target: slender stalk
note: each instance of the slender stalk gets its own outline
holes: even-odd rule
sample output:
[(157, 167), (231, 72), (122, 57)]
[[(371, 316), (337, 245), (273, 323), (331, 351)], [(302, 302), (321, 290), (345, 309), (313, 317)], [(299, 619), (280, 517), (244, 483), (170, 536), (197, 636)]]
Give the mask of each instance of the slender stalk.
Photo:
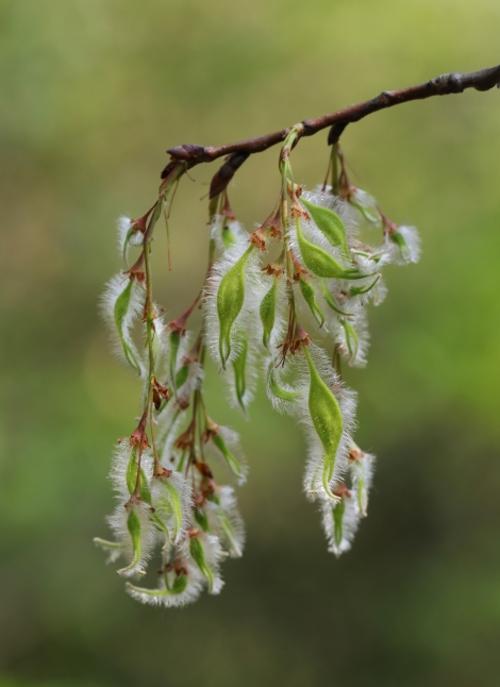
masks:
[[(150, 261), (150, 247), (149, 242), (151, 238), (151, 232), (149, 234), (143, 250), (144, 256), (146, 295), (144, 311), (144, 315), (146, 326), (146, 338), (148, 353), (148, 376), (144, 412), (149, 425), (154, 463), (153, 474), (156, 474), (159, 463), (155, 439), (155, 434), (153, 424), (153, 392), (154, 364), (153, 337), (153, 310), (152, 279)], [(142, 456), (142, 449), (138, 453), (136, 482), (134, 490), (134, 495), (138, 498), (140, 491), (140, 479)], [(152, 223), (150, 219), (150, 227)]]

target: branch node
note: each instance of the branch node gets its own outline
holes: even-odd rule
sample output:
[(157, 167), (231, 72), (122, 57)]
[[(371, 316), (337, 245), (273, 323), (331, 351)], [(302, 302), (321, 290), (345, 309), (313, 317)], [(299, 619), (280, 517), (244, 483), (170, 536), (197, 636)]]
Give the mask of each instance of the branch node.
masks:
[(204, 146), (202, 146), (195, 144), (184, 144), (168, 149), (167, 152), (172, 158), (179, 160), (190, 161), (195, 159), (202, 161), (210, 159)]
[(441, 95), (451, 93), (459, 93), (463, 91), (465, 87), (463, 83), (463, 75), (459, 73), (446, 73), (437, 77), (431, 81), (432, 86), (437, 94)]
[(348, 122), (344, 121), (339, 121), (332, 125), (330, 129), (327, 142), (328, 142), (328, 145), (335, 145), (339, 141), (340, 137), (344, 131), (348, 124)]

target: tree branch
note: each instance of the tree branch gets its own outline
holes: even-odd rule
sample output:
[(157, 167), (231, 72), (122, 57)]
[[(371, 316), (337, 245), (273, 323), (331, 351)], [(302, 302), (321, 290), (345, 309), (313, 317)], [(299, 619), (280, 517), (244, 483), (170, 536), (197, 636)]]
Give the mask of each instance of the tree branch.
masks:
[[(407, 102), (443, 95), (462, 93), (466, 89), (473, 88), (479, 91), (486, 91), (496, 86), (500, 88), (500, 64), (493, 67), (467, 73), (452, 73), (444, 74), (421, 84), (398, 90), (384, 91), (374, 98), (319, 117), (302, 120), (303, 129), (299, 137), (310, 136), (326, 128), (331, 127), (328, 141), (331, 145), (336, 142), (348, 124), (356, 122), (374, 112)], [(172, 163), (183, 161), (190, 168), (200, 163), (211, 162), (221, 157), (229, 155), (228, 161), (224, 164), (216, 175), (217, 180), (212, 189), (218, 193), (224, 189), (235, 172), (249, 155), (264, 151), (284, 140), (290, 128), (284, 128), (279, 131), (234, 143), (217, 146), (204, 146), (193, 144), (185, 144), (168, 149), (171, 160), (162, 173), (163, 179), (171, 168)]]

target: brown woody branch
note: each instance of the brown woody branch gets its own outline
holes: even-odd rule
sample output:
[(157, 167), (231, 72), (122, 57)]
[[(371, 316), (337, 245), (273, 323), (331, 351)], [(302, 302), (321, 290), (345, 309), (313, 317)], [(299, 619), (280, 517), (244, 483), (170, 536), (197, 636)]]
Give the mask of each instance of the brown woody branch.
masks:
[[(384, 91), (374, 98), (319, 117), (302, 120), (303, 130), (299, 137), (310, 136), (326, 128), (331, 127), (328, 141), (331, 145), (336, 142), (348, 124), (359, 121), (371, 113), (410, 101), (424, 99), (435, 96), (461, 93), (467, 89), (473, 88), (479, 91), (486, 91), (496, 86), (500, 88), (500, 64), (493, 67), (467, 73), (452, 73), (444, 74), (421, 84), (398, 90)], [(210, 195), (215, 196), (225, 188), (240, 165), (251, 155), (265, 150), (283, 141), (289, 131), (288, 127), (279, 131), (234, 143), (217, 146), (204, 146), (193, 144), (185, 144), (168, 149), (171, 160), (162, 173), (162, 179), (176, 162), (184, 162), (188, 168), (204, 162), (211, 162), (223, 156), (230, 156), (214, 177)]]

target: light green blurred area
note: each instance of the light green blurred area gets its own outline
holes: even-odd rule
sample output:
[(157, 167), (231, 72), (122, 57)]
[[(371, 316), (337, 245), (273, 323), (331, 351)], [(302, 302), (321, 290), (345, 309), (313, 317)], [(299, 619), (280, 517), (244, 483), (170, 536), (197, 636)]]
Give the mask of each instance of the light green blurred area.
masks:
[[(412, 84), (450, 70), (468, 70), (497, 63), (500, 6), (496, 0), (316, 1), (195, 2), (188, 0), (5, 0), (0, 2), (0, 112), (2, 247), (0, 251), (2, 327), (0, 449), (1, 458), (0, 683), (2, 687), (214, 686), (255, 685), (385, 687), (498, 685), (500, 628), (499, 459), (500, 336), (498, 258), (500, 247), (500, 92), (468, 93), (398, 107), (372, 116), (345, 131), (344, 146), (356, 183), (374, 193), (392, 218), (421, 228), (424, 250), (421, 264), (388, 273), (390, 292), (384, 305), (371, 313), (373, 341), (368, 369), (349, 373), (349, 383), (359, 391), (359, 442), (380, 457), (369, 519), (363, 523), (352, 551), (339, 562), (326, 552), (318, 514), (300, 493), (305, 446), (292, 421), (273, 415), (265, 399), (258, 398), (248, 423), (227, 409), (214, 370), (209, 374), (209, 393), (216, 416), (240, 429), (253, 471), (239, 499), (249, 532), (244, 560), (225, 564), (226, 587), (219, 598), (207, 597), (185, 610), (164, 611), (141, 607), (125, 595), (122, 582), (91, 545), (92, 535), (105, 534), (104, 517), (113, 503), (107, 473), (114, 438), (129, 432), (138, 407), (139, 385), (112, 356), (96, 305), (104, 281), (120, 268), (115, 251), (115, 217), (140, 214), (154, 198), (167, 147), (183, 142), (220, 143), (269, 131), (374, 95), (384, 89)], [(159, 238), (155, 266), (167, 311), (174, 316), (197, 293), (206, 260), (206, 197), (212, 168), (196, 168), (181, 187), (172, 218), (174, 272), (166, 274), (163, 239)], [(249, 160), (232, 183), (231, 202), (248, 227), (268, 213), (279, 189), (276, 149)], [(296, 175), (309, 187), (323, 178), (327, 157), (324, 134), (302, 141), (293, 156)]]

